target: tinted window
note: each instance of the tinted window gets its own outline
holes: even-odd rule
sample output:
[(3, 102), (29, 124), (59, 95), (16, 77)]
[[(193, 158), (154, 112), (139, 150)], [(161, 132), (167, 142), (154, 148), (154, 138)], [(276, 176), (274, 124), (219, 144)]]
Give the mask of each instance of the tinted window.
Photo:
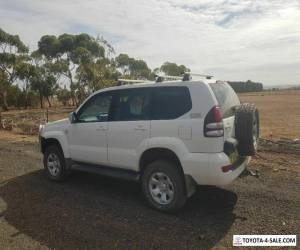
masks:
[(128, 121), (141, 120), (145, 120), (149, 119), (149, 89), (143, 88), (137, 89), (128, 89), (124, 90), (116, 91), (114, 108), (112, 120), (115, 121)]
[(186, 113), (190, 110), (192, 106), (189, 91), (187, 87), (157, 87), (153, 89), (151, 104), (151, 118), (154, 120), (160, 120), (175, 119), (181, 116)]
[(78, 122), (98, 122), (107, 121), (112, 100), (112, 95), (106, 94), (99, 94), (90, 98), (79, 111), (78, 114)]
[(210, 86), (212, 89), (220, 106), (223, 117), (224, 118), (231, 116), (235, 113), (233, 107), (240, 105), (240, 102), (237, 95), (236, 94), (229, 84), (225, 82), (218, 82), (216, 83), (210, 83)]

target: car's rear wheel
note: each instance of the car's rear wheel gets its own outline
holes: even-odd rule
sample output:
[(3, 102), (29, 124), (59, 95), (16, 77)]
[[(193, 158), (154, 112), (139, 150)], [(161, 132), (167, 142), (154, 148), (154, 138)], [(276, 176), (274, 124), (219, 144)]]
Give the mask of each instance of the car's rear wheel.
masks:
[(144, 195), (147, 201), (152, 207), (161, 211), (168, 212), (175, 212), (179, 210), (184, 204), (187, 198), (185, 193), (184, 182), (183, 177), (178, 168), (174, 163), (164, 160), (156, 160), (148, 165), (144, 170), (142, 177), (142, 187)]
[(54, 145), (49, 145), (46, 149), (44, 153), (44, 168), (47, 176), (50, 180), (57, 181), (61, 181), (65, 179), (66, 175), (66, 167), (65, 160), (63, 154), (58, 146)]

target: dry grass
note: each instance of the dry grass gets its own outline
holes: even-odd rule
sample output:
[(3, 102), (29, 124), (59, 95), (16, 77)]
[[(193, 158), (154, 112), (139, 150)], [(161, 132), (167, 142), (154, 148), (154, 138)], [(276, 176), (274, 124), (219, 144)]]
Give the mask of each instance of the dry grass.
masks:
[[(274, 92), (249, 93), (241, 94), (239, 96), (242, 102), (246, 102), (255, 103), (260, 112), (261, 130), (261, 137), (268, 138), (270, 137), (270, 133), (272, 132), (274, 138), (278, 138), (285, 137), (294, 139), (295, 138), (300, 138), (300, 91), (278, 91)], [(46, 110), (34, 109), (27, 110), (12, 110), (2, 113), (4, 119), (12, 120), (14, 124), (14, 134), (18, 133), (31, 134), (36, 132), (36, 129), (32, 129), (28, 128), (27, 124), (36, 124), (33, 126), (37, 127), (41, 120), (45, 119), (46, 115)], [(49, 109), (49, 121), (54, 121), (68, 117), (68, 114), (76, 108), (73, 107), (59, 107), (55, 108)]]
[(258, 108), (260, 112), (261, 130), (261, 137), (267, 138), (270, 137), (270, 133), (272, 132), (274, 138), (286, 137), (289, 138), (300, 138), (300, 91), (291, 91), (287, 92), (283, 90), (282, 92), (268, 93), (244, 94), (239, 95), (242, 102), (246, 102), (255, 103)]

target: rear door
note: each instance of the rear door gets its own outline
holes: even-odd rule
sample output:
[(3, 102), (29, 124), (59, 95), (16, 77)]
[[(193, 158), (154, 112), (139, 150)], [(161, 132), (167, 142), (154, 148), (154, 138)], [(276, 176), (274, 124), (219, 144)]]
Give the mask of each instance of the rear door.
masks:
[(186, 145), (187, 149), (192, 149), (192, 124), (193, 120), (190, 118), (190, 114), (189, 112), (192, 108), (192, 104), (190, 95), (189, 90), (186, 86), (163, 86), (154, 88), (151, 101), (151, 137), (165, 138), (159, 142), (166, 143), (168, 147), (178, 141), (173, 139), (177, 138)]
[(113, 167), (119, 167), (136, 170), (138, 169), (139, 154), (138, 149), (142, 147), (146, 140), (150, 135), (149, 106), (151, 88), (132, 88), (128, 89), (120, 90), (115, 91), (112, 115), (111, 121), (109, 122), (108, 135), (108, 157), (109, 165)]
[(216, 83), (211, 83), (209, 84), (212, 89), (213, 93), (214, 93), (219, 105), (220, 106), (223, 120), (224, 130), (224, 139), (233, 138), (235, 137), (235, 129), (234, 125), (235, 119), (234, 113), (235, 115), (235, 107), (239, 106), (240, 104), (239, 98), (232, 88), (228, 83), (219, 81)]

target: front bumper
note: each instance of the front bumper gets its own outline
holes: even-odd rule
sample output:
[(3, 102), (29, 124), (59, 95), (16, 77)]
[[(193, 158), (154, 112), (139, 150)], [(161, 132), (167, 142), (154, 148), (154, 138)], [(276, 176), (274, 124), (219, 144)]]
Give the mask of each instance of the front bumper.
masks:
[(40, 124), (39, 127), (38, 139), (39, 143), (39, 148), (42, 153), (42, 136), (41, 135), (43, 130), (45, 126), (46, 125)]

